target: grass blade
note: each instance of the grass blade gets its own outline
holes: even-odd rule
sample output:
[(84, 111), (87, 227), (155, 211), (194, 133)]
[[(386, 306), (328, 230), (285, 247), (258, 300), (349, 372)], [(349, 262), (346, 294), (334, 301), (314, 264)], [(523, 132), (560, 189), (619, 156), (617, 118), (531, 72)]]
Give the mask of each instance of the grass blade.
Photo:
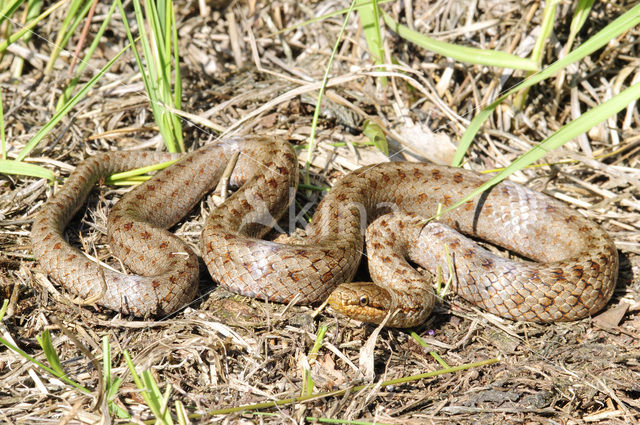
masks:
[(5, 130), (4, 123), (3, 99), (1, 86), (0, 88), (0, 146), (1, 158), (3, 161), (7, 159), (6, 148)]
[[(42, 0), (27, 0), (27, 15), (25, 21), (30, 21), (36, 18), (41, 13), (42, 7)], [(21, 77), (24, 67), (25, 59), (21, 57), (17, 56), (13, 59), (12, 69), (12, 77), (17, 80)], [(27, 31), (21, 40), (26, 44), (29, 42), (33, 33)]]
[(0, 25), (2, 25), (6, 19), (12, 16), (15, 12), (24, 2), (24, 0), (14, 0), (5, 4), (3, 1), (4, 6), (0, 12)]
[[(531, 58), (537, 65), (538, 70), (542, 63), (542, 58), (546, 44), (552, 32), (555, 21), (556, 13), (559, 0), (552, 0), (545, 2), (540, 34), (539, 34), (531, 54)], [(527, 88), (519, 93), (513, 103), (516, 109), (522, 109), (525, 105), (529, 89)], [(528, 77), (534, 72), (529, 72), (526, 77)]]
[(0, 173), (5, 174), (29, 176), (40, 178), (44, 178), (52, 182), (53, 182), (55, 177), (52, 171), (44, 167), (33, 164), (25, 163), (21, 161), (2, 159), (0, 162)]
[(491, 114), (496, 107), (510, 95), (519, 91), (527, 88), (554, 75), (572, 63), (577, 61), (589, 55), (603, 46), (623, 32), (640, 24), (640, 3), (622, 15), (566, 56), (512, 88), (493, 102), (474, 117), (460, 141), (456, 153), (452, 162), (452, 166), (459, 166), (467, 150), (484, 122)]
[(307, 152), (307, 158), (305, 162), (304, 177), (304, 184), (309, 184), (309, 170), (315, 142), (315, 135), (320, 112), (321, 108), (322, 100), (326, 86), (329, 77), (329, 73), (331, 68), (340, 43), (342, 39), (349, 19), (356, 5), (356, 0), (352, 0), (349, 10), (348, 10), (344, 20), (327, 65), (325, 71), (315, 107), (311, 128)]
[(43, 126), (29, 142), (25, 146), (18, 155), (17, 160), (20, 161), (26, 157), (51, 130), (76, 104), (83, 99), (86, 94), (95, 84), (111, 67), (130, 46), (126, 46), (113, 58), (88, 82), (84, 85), (82, 89), (59, 110), (45, 126)]
[(573, 121), (566, 125), (525, 154), (514, 161), (502, 171), (453, 205), (445, 209), (443, 213), (453, 210), (506, 178), (513, 173), (542, 158), (549, 152), (559, 147), (607, 119), (612, 115), (622, 110), (632, 101), (640, 98), (640, 83), (636, 83), (616, 96), (584, 113), (581, 117)]
[[(166, 32), (163, 28), (155, 1), (145, 1), (145, 11), (144, 16), (139, 0), (133, 0), (133, 4), (140, 37), (139, 37), (145, 62), (143, 62), (134, 41), (121, 1), (117, 0), (120, 9), (127, 36), (134, 47), (133, 51), (149, 98), (152, 112), (168, 152), (177, 152), (184, 151), (181, 121), (164, 106), (174, 107), (174, 98), (171, 94), (171, 53), (169, 40), (174, 40), (178, 37), (171, 37), (170, 32)], [(166, 14), (169, 19), (173, 14), (172, 2), (168, 2), (165, 7), (170, 8), (171, 14)], [(147, 33), (145, 22), (149, 25), (153, 38)], [(175, 62), (175, 68), (179, 68), (179, 64)], [(176, 94), (181, 94), (181, 86), (180, 88)], [(172, 57), (178, 57), (176, 52)], [(174, 19), (169, 21), (175, 23)], [(163, 16), (165, 16), (163, 7)]]
[(45, 74), (50, 74), (59, 55), (75, 32), (77, 28), (88, 13), (91, 7), (92, 1), (86, 1), (83, 5), (82, 0), (77, 0), (72, 2), (67, 15), (64, 20), (55, 43), (45, 70)]
[(56, 352), (51, 339), (51, 335), (49, 331), (50, 330), (46, 330), (36, 337), (36, 338), (42, 349), (51, 368), (61, 375), (66, 375), (62, 367), (59, 357)]
[(461, 62), (492, 66), (503, 68), (518, 69), (532, 71), (537, 71), (538, 67), (536, 63), (530, 59), (522, 58), (505, 52), (481, 49), (464, 46), (443, 42), (426, 36), (422, 34), (396, 22), (391, 16), (382, 11), (382, 16), (387, 26), (403, 38), (417, 45), (426, 49)]
[[(361, 385), (339, 390), (302, 396), (274, 401), (214, 410), (209, 412), (208, 415), (223, 415), (227, 414), (268, 408), (324, 398), (335, 396), (341, 396), (347, 393), (353, 393), (369, 389), (377, 385), (384, 387), (391, 385), (396, 385), (446, 374), (497, 363), (498, 359), (493, 358), (487, 360), (446, 368), (439, 369), (431, 372), (385, 381), (381, 383), (377, 383)], [(192, 417), (201, 417), (201, 415), (192, 415)]]
[(0, 53), (5, 51), (9, 45), (18, 40), (26, 33), (31, 31), (39, 22), (48, 16), (64, 4), (68, 0), (60, 0), (44, 12), (34, 19), (28, 23), (18, 31), (7, 38), (4, 42), (0, 43)]
[(116, 3), (114, 0), (101, 26), (95, 36), (87, 52), (77, 68), (76, 67), (75, 75), (69, 84), (65, 89), (62, 96), (59, 99), (56, 107), (56, 111), (60, 110), (71, 96), (78, 82), (80, 77), (89, 63), (89, 59), (92, 57), (95, 50), (99, 44), (115, 10)]
[(74, 387), (86, 394), (91, 394), (91, 391), (79, 384), (68, 378), (64, 373), (62, 375), (55, 370), (43, 364), (19, 348), (15, 346), (8, 341), (2, 337), (0, 337), (0, 343), (4, 345), (24, 358), (33, 364), (46, 371), (57, 378)]
[[(357, 9), (360, 20), (368, 47), (374, 57), (374, 63), (377, 65), (383, 65), (385, 56), (382, 40), (381, 30), (379, 22), (379, 10), (378, 1), (369, 2), (365, 0), (360, 0)], [(386, 77), (380, 77), (380, 81), (383, 86), (386, 86), (387, 82)], [(368, 3), (365, 5), (359, 6), (363, 3)], [(385, 71), (384, 67), (379, 70)]]

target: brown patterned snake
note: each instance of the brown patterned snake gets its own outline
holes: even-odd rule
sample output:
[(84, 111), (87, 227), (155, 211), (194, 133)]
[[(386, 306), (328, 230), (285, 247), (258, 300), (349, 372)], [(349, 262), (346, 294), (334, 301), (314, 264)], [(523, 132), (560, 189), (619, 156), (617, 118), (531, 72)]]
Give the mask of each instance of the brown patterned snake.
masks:
[[(378, 323), (387, 311), (399, 311), (389, 326), (412, 326), (424, 320), (434, 303), (431, 288), (421, 286), (416, 270), (407, 270), (406, 256), (432, 270), (439, 264), (444, 271), (448, 269), (443, 247), (447, 244), (454, 268), (453, 287), (461, 296), (487, 310), (511, 319), (547, 322), (577, 319), (599, 311), (612, 295), (617, 274), (617, 252), (609, 236), (597, 226), (555, 200), (514, 183), (502, 182), (487, 194), (442, 217), (441, 221), (424, 226), (424, 218), (434, 215), (438, 203), (448, 206), (487, 179), (469, 171), (419, 163), (384, 163), (364, 167), (340, 179), (317, 208), (303, 243), (287, 245), (261, 239), (289, 204), (289, 188), (297, 186), (297, 159), (289, 144), (271, 139), (231, 139), (193, 152), (125, 195), (112, 209), (108, 221), (108, 234), (113, 251), (138, 275), (125, 275), (99, 266), (65, 241), (62, 231), (83, 202), (96, 181), (112, 173), (168, 160), (174, 156), (160, 153), (108, 153), (94, 156), (79, 165), (63, 186), (34, 219), (32, 238), (34, 253), (47, 273), (71, 292), (114, 310), (141, 316), (169, 313), (191, 301), (197, 291), (198, 261), (192, 250), (166, 230), (192, 209), (201, 197), (215, 187), (230, 157), (237, 151), (241, 152), (229, 184), (241, 187), (207, 217), (201, 240), (201, 252), (214, 280), (231, 291), (271, 301), (309, 303), (324, 300), (338, 284), (352, 280), (363, 250), (363, 228), (375, 218), (398, 209), (411, 215), (387, 215), (378, 220), (378, 227), (369, 229), (369, 253), (379, 252), (379, 263), (373, 262), (372, 275), (382, 286), (360, 284), (341, 286), (329, 299), (335, 309)], [(490, 254), (446, 226), (496, 244), (539, 262), (508, 261)]]

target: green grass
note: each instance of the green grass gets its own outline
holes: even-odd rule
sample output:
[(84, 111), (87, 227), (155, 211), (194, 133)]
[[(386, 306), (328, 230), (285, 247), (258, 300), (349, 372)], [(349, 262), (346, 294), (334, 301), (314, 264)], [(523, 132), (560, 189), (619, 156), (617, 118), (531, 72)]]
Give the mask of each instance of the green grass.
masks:
[[(546, 2), (541, 27), (541, 33), (537, 40), (531, 55), (531, 59), (540, 67), (541, 65), (545, 47), (552, 32), (555, 22), (556, 10), (560, 0)], [(572, 46), (576, 36), (586, 21), (594, 0), (579, 0), (576, 6), (570, 27), (569, 36), (560, 56), (561, 58), (567, 54)], [(519, 109), (524, 108), (529, 88), (520, 91), (514, 100), (514, 105)], [(532, 76), (530, 72), (527, 77)]]
[[(53, 129), (85, 96), (129, 47), (125, 47), (88, 81), (74, 96), (67, 100), (65, 96), (60, 99), (57, 109), (52, 117), (27, 143), (14, 160), (7, 159), (4, 141), (4, 127), (0, 128), (3, 140), (2, 147), (2, 160), (0, 160), (0, 173), (29, 176), (54, 180), (54, 175), (48, 168), (22, 162)], [(35, 25), (54, 11), (64, 5), (65, 1), (60, 1), (32, 20), (20, 30), (8, 37), (0, 46), (0, 51), (3, 51), (13, 42), (28, 34)], [(81, 4), (76, 2), (71, 4), (65, 21), (72, 27), (79, 24), (83, 15), (78, 13)], [(89, 52), (78, 69), (83, 70), (101, 38), (96, 37)], [(65, 91), (65, 95), (70, 95), (78, 80), (77, 76)], [(111, 10), (99, 32), (101, 36), (108, 24), (112, 12)], [(21, 3), (16, 2), (6, 6), (15, 12)], [(58, 35), (61, 42), (67, 43), (70, 36)], [(50, 66), (57, 55), (52, 54), (52, 58), (49, 63)], [(53, 52), (62, 47), (57, 44)], [(91, 3), (86, 2), (84, 9)], [(0, 107), (0, 116), (2, 111)]]
[[(515, 160), (507, 167), (487, 182), (442, 212), (451, 211), (504, 179), (515, 172), (542, 158), (549, 152), (560, 147), (622, 110), (630, 103), (640, 97), (640, 83), (637, 83), (605, 102), (585, 112), (577, 119), (564, 126), (523, 155)], [(471, 122), (459, 143), (458, 149), (452, 162), (454, 166), (459, 165), (481, 127), (498, 105), (511, 95), (516, 93), (555, 75), (572, 63), (582, 59), (602, 47), (624, 32), (640, 24), (640, 4), (619, 17), (566, 56), (543, 70), (535, 74), (509, 90), (477, 114)]]
[(466, 46), (462, 46), (433, 39), (396, 22), (391, 16), (382, 11), (382, 16), (387, 26), (401, 37), (412, 43), (425, 49), (442, 55), (460, 62), (504, 68), (528, 70), (536, 71), (538, 68), (534, 61), (504, 52), (500, 51), (480, 49)]
[(128, 352), (124, 351), (123, 355), (134, 382), (140, 391), (140, 394), (156, 419), (154, 423), (159, 423), (165, 425), (169, 425), (173, 424), (173, 419), (168, 408), (169, 398), (171, 394), (171, 384), (168, 383), (164, 393), (161, 391), (150, 370), (145, 370), (139, 375)]
[(123, 54), (128, 50), (129, 46), (128, 45), (115, 56), (95, 75), (88, 81), (76, 95), (67, 101), (63, 106), (52, 118), (49, 122), (47, 122), (25, 146), (18, 155), (17, 161), (23, 160), (38, 144), (45, 137), (46, 137), (56, 124), (65, 116), (66, 116), (77, 103), (84, 99), (88, 92)]
[(125, 14), (121, 1), (117, 1), (130, 44), (134, 46), (133, 51), (150, 101), (150, 105), (161, 135), (169, 152), (183, 152), (185, 148), (182, 133), (180, 117), (166, 108), (167, 106), (173, 109), (181, 109), (182, 82), (180, 73), (177, 34), (172, 2), (168, 0), (145, 1), (144, 12), (139, 0), (133, 0), (137, 25), (140, 34), (139, 38), (145, 60), (140, 56)]
[[(382, 38), (382, 30), (380, 24), (380, 9), (378, 0), (369, 1), (361, 0), (358, 3), (357, 11), (363, 30), (366, 41), (374, 63), (379, 66), (381, 70), (384, 70), (385, 54)], [(382, 85), (386, 87), (388, 79), (384, 76), (379, 80)]]
[[(497, 363), (499, 359), (490, 359), (451, 367), (435, 352), (430, 353), (442, 368), (435, 371), (369, 384), (356, 386), (334, 391), (313, 394), (313, 382), (307, 373), (304, 382), (305, 388), (301, 396), (266, 402), (213, 410), (205, 414), (188, 414), (181, 402), (174, 403), (174, 415), (168, 404), (172, 393), (171, 383), (162, 391), (149, 369), (138, 373), (131, 357), (126, 349), (122, 354), (130, 374), (144, 402), (156, 419), (144, 422), (166, 425), (173, 425), (174, 419), (180, 424), (186, 424), (189, 417), (200, 419), (213, 416), (260, 410), (330, 397), (340, 397), (348, 393), (353, 394), (378, 387), (383, 388), (388, 386), (405, 384), (445, 374), (453, 373)], [(0, 343), (15, 352), (35, 366), (68, 384), (85, 394), (91, 394), (92, 391), (68, 377), (56, 352), (50, 333), (46, 329), (37, 339), (49, 364), (47, 366), (0, 336)], [(119, 390), (124, 380), (120, 377), (114, 377), (112, 373), (112, 355), (108, 337), (102, 338), (102, 369), (100, 379), (102, 390), (101, 394), (105, 398), (110, 412), (121, 418), (130, 418), (130, 414), (115, 402)], [(317, 333), (316, 341), (310, 352), (310, 357), (318, 356), (327, 328), (322, 326)], [(8, 307), (8, 300), (4, 300), (0, 312), (0, 322)], [(326, 418), (321, 418), (324, 423), (351, 423)], [(417, 334), (412, 333), (413, 338), (422, 345), (427, 346)]]
[[(14, 160), (7, 159), (1, 93), (0, 98), (0, 129), (2, 156), (0, 163), (0, 173), (25, 175), (53, 180), (53, 173), (47, 168), (22, 162), (69, 112), (81, 102), (110, 68), (132, 45), (146, 84), (152, 108), (164, 139), (170, 151), (183, 150), (182, 131), (179, 119), (161, 108), (163, 103), (175, 108), (180, 108), (182, 91), (178, 63), (177, 34), (171, 1), (146, 2), (144, 18), (139, 1), (133, 1), (141, 34), (141, 41), (146, 60), (144, 68), (136, 47), (136, 41), (129, 30), (128, 37), (131, 44), (122, 50), (77, 91), (76, 87), (109, 24), (117, 5), (128, 28), (122, 4), (117, 0), (113, 4), (68, 85), (59, 99), (54, 115), (26, 144)], [(25, 25), (19, 30), (7, 36), (0, 44), (0, 53), (4, 52), (10, 44), (22, 38), (28, 37), (35, 26), (57, 9), (69, 4), (45, 72), (52, 72), (57, 58), (89, 11), (93, 1), (76, 0), (69, 2), (62, 0), (33, 18), (36, 2), (28, 3), (30, 14)], [(130, 357), (125, 350), (124, 356), (133, 378), (150, 410), (162, 424), (172, 424), (173, 420), (168, 409), (170, 387), (162, 394), (149, 371), (137, 374)], [(49, 331), (44, 331), (37, 339), (47, 360), (47, 364), (39, 361), (0, 336), (0, 342), (36, 366), (82, 392), (89, 394), (90, 390), (68, 377), (54, 348)], [(103, 343), (102, 389), (110, 412), (121, 418), (130, 418), (129, 413), (114, 402), (122, 382), (122, 378), (112, 376), (112, 362), (110, 346), (105, 336)], [(3, 5), (0, 24), (18, 10), (25, 2), (18, 0)], [(178, 423), (186, 423), (185, 409), (179, 402), (175, 406), (179, 418)], [(5, 302), (0, 313), (0, 321), (9, 303)], [(145, 29), (146, 23), (151, 27), (150, 39)], [(175, 62), (175, 71), (171, 68)]]
[(103, 22), (98, 31), (94, 36), (93, 41), (76, 69), (75, 69), (74, 74), (69, 83), (58, 100), (56, 107), (56, 112), (63, 110), (72, 96), (75, 89), (79, 81), (90, 61), (96, 49), (102, 40), (102, 37), (109, 25), (117, 3), (115, 0), (111, 6)]
[[(86, 83), (72, 98), (68, 100), (38, 132), (28, 141), (23, 149), (18, 154), (15, 160), (4, 159), (0, 161), (0, 173), (9, 174), (30, 176), (42, 178), (46, 178), (52, 182), (54, 178), (53, 173), (48, 168), (22, 162), (52, 130), (80, 101), (84, 99), (86, 95), (89, 91), (112, 66), (128, 48), (128, 46), (122, 50), (113, 58)], [(3, 144), (3, 158), (5, 153), (5, 149)], [(2, 132), (4, 139), (4, 128)]]
[[(430, 372), (368, 384), (355, 386), (344, 389), (284, 399), (262, 403), (252, 404), (209, 411), (207, 416), (219, 415), (257, 410), (298, 403), (330, 397), (338, 397), (343, 396), (348, 393), (354, 394), (363, 391), (372, 389), (376, 387), (381, 388), (404, 384), (445, 374), (455, 373), (473, 368), (485, 366), (497, 363), (498, 359), (494, 358), (452, 367), (446, 367)], [(203, 417), (203, 415), (193, 415), (197, 418)]]
[(26, 360), (46, 372), (86, 394), (91, 394), (90, 390), (70, 379), (63, 370), (61, 370), (59, 360), (55, 360), (58, 357), (49, 337), (45, 335), (49, 332), (45, 331), (38, 339), (44, 354), (47, 359), (54, 359), (54, 362), (48, 366), (31, 356), (2, 337), (0, 337), (0, 343), (18, 354)]
[[(184, 151), (181, 122), (177, 115), (168, 111), (164, 106), (176, 109), (181, 109), (182, 84), (179, 69), (179, 56), (177, 48), (177, 32), (175, 25), (172, 2), (168, 0), (146, 2), (146, 6), (143, 13), (139, 0), (134, 0), (134, 7), (141, 36), (135, 40), (124, 17), (125, 27), (129, 30), (127, 34), (131, 45), (135, 47), (139, 39), (146, 59), (143, 63), (136, 46), (134, 53), (138, 62), (149, 97), (153, 113), (168, 150), (172, 152)], [(3, 123), (0, 122), (2, 157), (0, 161), (0, 173), (45, 178), (53, 182), (55, 176), (47, 168), (23, 162), (26, 157), (51, 133), (58, 123), (76, 107), (129, 47), (124, 48), (78, 90), (76, 88), (107, 28), (117, 5), (120, 9), (121, 16), (126, 17), (121, 2), (116, 0), (111, 6), (107, 15), (69, 83), (58, 100), (55, 112), (50, 120), (39, 129), (18, 154), (15, 160), (7, 159)], [(45, 72), (51, 72), (60, 52), (68, 42), (90, 9), (92, 1), (74, 0), (68, 4), (66, 14)], [(9, 45), (22, 38), (29, 36), (33, 28), (57, 9), (67, 4), (67, 0), (61, 0), (37, 16), (31, 19), (19, 30), (9, 35), (0, 44), (0, 53), (4, 52)], [(16, 0), (3, 5), (0, 25), (20, 8), (26, 1)], [(36, 10), (37, 3), (33, 1), (27, 4), (29, 11)], [(145, 29), (146, 24), (152, 29), (149, 33)]]
[[(310, 160), (313, 154), (318, 119), (321, 102), (331, 66), (347, 22), (355, 6), (358, 12), (373, 62), (384, 69), (384, 53), (382, 41), (382, 28), (379, 24), (380, 16), (388, 28), (411, 43), (460, 62), (528, 71), (530, 77), (509, 91), (483, 110), (474, 118), (460, 141), (452, 165), (459, 166), (463, 158), (480, 128), (496, 107), (509, 96), (517, 94), (513, 104), (522, 106), (526, 100), (527, 90), (533, 85), (562, 71), (571, 64), (584, 58), (638, 23), (638, 6), (631, 9), (576, 49), (543, 70), (539, 71), (544, 51), (555, 22), (555, 14), (558, 2), (553, 0), (547, 4), (543, 15), (542, 30), (537, 40), (530, 58), (522, 58), (505, 52), (480, 49), (443, 42), (419, 33), (397, 22), (389, 15), (380, 9), (376, 0), (370, 2), (354, 0), (348, 8), (325, 16), (345, 15), (341, 31), (326, 67), (314, 114), (304, 175), (304, 184), (308, 184), (309, 180), (308, 176)], [(586, 120), (584, 116), (564, 129), (558, 134), (553, 135), (515, 163), (517, 167), (527, 166), (544, 156), (544, 149), (554, 149), (569, 141), (577, 128), (584, 132), (616, 113), (623, 107), (614, 101), (588, 115), (588, 119), (596, 119), (585, 127)], [(592, 0), (580, 0), (576, 6), (567, 43), (566, 50), (570, 48), (577, 33), (585, 22), (593, 2)], [(389, 154), (383, 129), (372, 128), (365, 123), (363, 132), (383, 153)], [(485, 189), (505, 178), (519, 168), (510, 167), (490, 182)], [(478, 193), (474, 192), (456, 205), (460, 205)], [(282, 30), (282, 32), (299, 27), (302, 23)], [(322, 18), (310, 19), (302, 24), (308, 24)], [(628, 95), (619, 99), (629, 99)]]
[[(25, 22), (30, 22), (37, 18), (37, 16), (41, 13), (42, 5), (42, 0), (28, 0), (26, 5), (27, 11), (25, 18)], [(13, 64), (12, 78), (17, 79), (21, 77), (24, 67), (24, 59), (21, 57), (15, 57), (12, 66)], [(26, 44), (29, 42), (32, 36), (33, 32), (28, 32), (20, 39)]]
[[(125, 349), (123, 356), (134, 381), (145, 403), (160, 424), (169, 425), (174, 423), (168, 408), (168, 402), (171, 388), (168, 384), (166, 391), (162, 393), (150, 372), (146, 369), (142, 374), (138, 374), (129, 353)], [(38, 360), (0, 336), (0, 343), (21, 356), (26, 360), (43, 371), (55, 377), (85, 394), (92, 394), (92, 391), (69, 377), (64, 370), (62, 364), (53, 344), (50, 332), (46, 330), (36, 337), (47, 360), (48, 365)], [(102, 340), (102, 373), (100, 380), (102, 387), (101, 395), (106, 398), (106, 402), (110, 413), (124, 419), (131, 418), (130, 414), (115, 402), (119, 390), (124, 380), (120, 377), (114, 377), (112, 373), (112, 364), (111, 347), (106, 336)], [(8, 300), (4, 300), (0, 313), (0, 322), (6, 312), (8, 305)], [(184, 407), (180, 404), (176, 404), (177, 411), (184, 413)], [(183, 418), (178, 423), (185, 424), (184, 415), (177, 415)], [(76, 338), (72, 336), (72, 341)]]
[(6, 145), (6, 141), (4, 121), (4, 111), (2, 99), (2, 90), (0, 86), (0, 145), (1, 161), (6, 161), (7, 157)]
[[(18, 31), (8, 36), (7, 39), (0, 43), (0, 53), (2, 53), (6, 50), (8, 46), (20, 39), (33, 29), (38, 23), (47, 17), (56, 10), (65, 4), (67, 0), (60, 0), (38, 16), (27, 23)], [(14, 6), (18, 7), (24, 2), (22, 1), (7, 4), (5, 8), (7, 9), (9, 13), (4, 13), (0, 14), (0, 24), (12, 14), (16, 10), (9, 6)]]
[(303, 376), (303, 387), (301, 393), (303, 396), (312, 394), (315, 385), (311, 375), (310, 367), (311, 361), (316, 359), (323, 342), (325, 336), (328, 329), (326, 325), (321, 325), (316, 334), (316, 338), (313, 346), (309, 353), (308, 358), (308, 362), (304, 363)]
[(341, 43), (349, 18), (355, 7), (357, 0), (353, 0), (345, 16), (344, 20), (327, 65), (324, 74), (321, 87), (319, 91), (314, 111), (308, 145), (308, 152), (303, 175), (304, 179), (303, 184), (310, 185), (309, 171), (314, 148), (316, 131), (321, 108), (322, 100), (326, 87), (332, 65), (340, 43)]
[(72, 0), (68, 3), (68, 7), (59, 31), (53, 45), (54, 46), (50, 55), (49, 60), (45, 69), (45, 74), (51, 74), (54, 68), (55, 63), (60, 53), (67, 45), (69, 41), (76, 31), (77, 28), (89, 12), (93, 0)]
[(130, 418), (130, 414), (124, 409), (114, 402), (123, 381), (123, 379), (119, 377), (114, 377), (112, 373), (112, 350), (107, 336), (102, 337), (102, 344), (103, 366), (102, 371), (103, 393), (107, 403), (110, 413), (116, 415), (120, 418)]

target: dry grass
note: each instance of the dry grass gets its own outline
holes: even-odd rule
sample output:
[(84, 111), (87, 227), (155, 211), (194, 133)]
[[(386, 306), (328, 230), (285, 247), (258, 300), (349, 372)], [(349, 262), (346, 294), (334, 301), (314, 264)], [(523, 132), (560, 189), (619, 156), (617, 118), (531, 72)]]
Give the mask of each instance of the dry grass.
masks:
[[(139, 322), (97, 309), (76, 307), (38, 274), (29, 243), (30, 220), (52, 192), (44, 181), (0, 175), (0, 292), (11, 303), (0, 332), (39, 360), (43, 358), (34, 336), (52, 328), (55, 346), (70, 377), (95, 390), (100, 373), (67, 335), (71, 334), (99, 360), (101, 336), (108, 335), (114, 349), (114, 373), (125, 378), (117, 402), (129, 410), (137, 423), (149, 414), (123, 363), (121, 351), (127, 349), (141, 369), (150, 369), (162, 388), (172, 385), (172, 400), (180, 400), (193, 413), (291, 397), (301, 394), (303, 369), (309, 366), (318, 392), (345, 388), (363, 381), (361, 349), (372, 335), (377, 338), (370, 359), (376, 380), (392, 379), (440, 369), (428, 351), (436, 351), (450, 366), (499, 357), (497, 364), (395, 386), (269, 409), (273, 416), (230, 415), (190, 419), (194, 423), (303, 423), (308, 416), (394, 423), (637, 423), (640, 419), (640, 178), (638, 109), (631, 108), (626, 128), (621, 128), (624, 115), (591, 130), (586, 138), (548, 155), (547, 160), (576, 159), (574, 163), (529, 169), (512, 177), (571, 204), (610, 231), (621, 253), (620, 280), (609, 308), (625, 308), (621, 320), (596, 319), (548, 326), (509, 322), (484, 313), (453, 297), (418, 331), (431, 347), (422, 349), (406, 332), (386, 329), (375, 335), (374, 329), (325, 312), (313, 317), (311, 307), (268, 304), (213, 291), (209, 277), (202, 275), (201, 297), (185, 310), (161, 321)], [(286, 0), (265, 5), (237, 4), (228, 9), (200, 15), (195, 2), (177, 6), (185, 83), (184, 109), (214, 122), (219, 128), (282, 136), (295, 143), (305, 143), (310, 133), (313, 95), (341, 23), (336, 17), (273, 38), (274, 30), (346, 6), (336, 2), (303, 3)], [(422, 143), (412, 157), (446, 158), (474, 112), (515, 80), (500, 80), (499, 70), (451, 63), (387, 34), (386, 43), (407, 77), (382, 90), (367, 72), (368, 59), (354, 19), (340, 48), (318, 133), (319, 140), (312, 167), (319, 184), (333, 181), (346, 171), (384, 158), (371, 147), (360, 146), (363, 115), (374, 116), (408, 145), (418, 135)], [(637, 28), (582, 63), (566, 80), (577, 84), (577, 97), (565, 83), (556, 92), (554, 79), (531, 90), (525, 111), (517, 112), (505, 103), (485, 126), (468, 156), (470, 167), (478, 170), (502, 167), (571, 119), (573, 107), (585, 109), (607, 99), (625, 67), (631, 67), (625, 85), (638, 76)], [(159, 146), (153, 132), (139, 128), (153, 125), (142, 86), (130, 59), (122, 61), (31, 156), (31, 161), (48, 165), (63, 177), (85, 156), (107, 149), (140, 149)], [(105, 410), (95, 400), (46, 375), (3, 346), (0, 350), (0, 423), (107, 423)], [(416, 2), (412, 15), (415, 28), (458, 43), (512, 51), (538, 25), (541, 13), (536, 2), (481, 0), (472, 14), (462, 2)], [(42, 62), (35, 56), (19, 81), (9, 81), (10, 54), (0, 64), (8, 143), (14, 154), (48, 119), (66, 76), (63, 59), (51, 77), (42, 77)], [(104, 260), (110, 258), (104, 235), (105, 212), (122, 191), (102, 187), (75, 221), (69, 237), (97, 250)], [(623, 12), (622, 2), (598, 2), (580, 37), (588, 37)], [(90, 68), (97, 69), (117, 52), (126, 38), (116, 24)], [(48, 54), (58, 17), (38, 29), (40, 35), (27, 46), (33, 54)], [(192, 146), (210, 142), (214, 133), (185, 119), (186, 141)], [(196, 245), (201, 218), (197, 212), (175, 230)], [(564, 41), (570, 19), (569, 3), (560, 7), (555, 36)], [(318, 328), (329, 327), (318, 356), (309, 356)], [(465, 33), (466, 21), (487, 24)], [(396, 17), (402, 1), (386, 6)], [(394, 155), (410, 154), (399, 145), (391, 147)], [(94, 137), (124, 127), (134, 131)], [(590, 159), (587, 148), (595, 155), (611, 154), (604, 159)], [(549, 49), (558, 50), (560, 45), (554, 38)], [(347, 147), (333, 147), (333, 142), (347, 142)], [(95, 13), (98, 18), (106, 6), (101, 4)]]

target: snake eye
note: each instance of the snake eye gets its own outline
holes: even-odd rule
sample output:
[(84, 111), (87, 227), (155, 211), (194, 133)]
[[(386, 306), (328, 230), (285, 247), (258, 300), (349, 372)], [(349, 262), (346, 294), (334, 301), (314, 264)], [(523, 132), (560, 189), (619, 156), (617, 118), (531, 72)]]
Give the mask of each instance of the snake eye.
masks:
[(366, 306), (369, 304), (369, 300), (368, 296), (364, 295), (363, 295), (359, 298), (359, 302), (362, 307)]

